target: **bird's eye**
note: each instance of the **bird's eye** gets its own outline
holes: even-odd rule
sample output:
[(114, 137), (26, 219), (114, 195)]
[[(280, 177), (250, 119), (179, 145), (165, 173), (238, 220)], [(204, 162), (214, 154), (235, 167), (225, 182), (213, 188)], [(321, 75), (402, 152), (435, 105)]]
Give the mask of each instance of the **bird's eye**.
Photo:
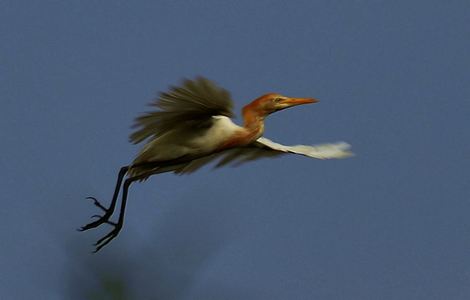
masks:
[(276, 102), (277, 103), (282, 101), (284, 99), (281, 97), (276, 97), (275, 99), (274, 97), (274, 102)]

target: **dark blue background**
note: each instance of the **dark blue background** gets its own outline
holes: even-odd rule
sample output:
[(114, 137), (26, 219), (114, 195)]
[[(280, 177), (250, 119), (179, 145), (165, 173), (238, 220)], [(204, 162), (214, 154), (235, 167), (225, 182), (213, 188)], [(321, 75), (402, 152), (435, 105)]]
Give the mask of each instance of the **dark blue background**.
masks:
[[(468, 1), (105, 1), (1, 1), (0, 6), (0, 141), (1, 145), (0, 276), (0, 299), (86, 299), (103, 288), (106, 277), (121, 283), (131, 299), (468, 299), (470, 295), (470, 128), (470, 34)], [(185, 77), (208, 76), (231, 91), (238, 109), (265, 92), (321, 99), (319, 104), (294, 108), (269, 117), (264, 135), (285, 144), (333, 142), (343, 140), (352, 144), (357, 156), (348, 160), (318, 161), (292, 155), (214, 171), (208, 168), (189, 176), (161, 175), (132, 187), (124, 229), (119, 237), (97, 255), (90, 256), (91, 243), (106, 231), (79, 233), (73, 230), (87, 222), (89, 216), (99, 211), (83, 198), (91, 195), (109, 201), (118, 168), (130, 162), (139, 148), (126, 142), (133, 118), (143, 111), (156, 94)]]

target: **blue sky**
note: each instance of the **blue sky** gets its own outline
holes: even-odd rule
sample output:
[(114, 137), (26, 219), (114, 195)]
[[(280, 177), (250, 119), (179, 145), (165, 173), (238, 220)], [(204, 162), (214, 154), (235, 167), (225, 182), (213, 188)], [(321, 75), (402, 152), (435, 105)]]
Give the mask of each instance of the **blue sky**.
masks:
[[(131, 299), (469, 299), (470, 273), (470, 143), (469, 126), (470, 104), (470, 32), (467, 1), (297, 1), (293, 4), (286, 1), (104, 1), (100, 2), (4, 1), (0, 4), (0, 101), (0, 121), (2, 208), (0, 212), (0, 299), (83, 299), (101, 287), (103, 275), (124, 282)], [(294, 156), (259, 161), (239, 167), (214, 170), (207, 167), (191, 176), (160, 175), (131, 188), (125, 227), (118, 238), (97, 255), (90, 255), (91, 244), (106, 231), (76, 232), (97, 210), (85, 199), (87, 195), (109, 200), (119, 167), (129, 163), (139, 148), (128, 143), (131, 122), (157, 94), (183, 78), (204, 75), (231, 91), (238, 112), (242, 106), (265, 92), (276, 92), (290, 96), (319, 98), (320, 104), (298, 107), (270, 116), (264, 136), (286, 144), (348, 141), (358, 156), (342, 161), (317, 161)]]

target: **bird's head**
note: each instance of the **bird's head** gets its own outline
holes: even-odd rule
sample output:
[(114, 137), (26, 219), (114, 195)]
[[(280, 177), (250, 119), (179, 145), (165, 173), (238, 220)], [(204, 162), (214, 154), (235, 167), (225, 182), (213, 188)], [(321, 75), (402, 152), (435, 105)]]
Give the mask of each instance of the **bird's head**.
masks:
[(255, 110), (264, 115), (268, 115), (274, 112), (282, 110), (291, 107), (304, 104), (316, 103), (318, 100), (311, 98), (293, 98), (284, 96), (274, 93), (270, 93), (262, 96), (253, 101), (250, 105), (248, 105), (249, 109)]

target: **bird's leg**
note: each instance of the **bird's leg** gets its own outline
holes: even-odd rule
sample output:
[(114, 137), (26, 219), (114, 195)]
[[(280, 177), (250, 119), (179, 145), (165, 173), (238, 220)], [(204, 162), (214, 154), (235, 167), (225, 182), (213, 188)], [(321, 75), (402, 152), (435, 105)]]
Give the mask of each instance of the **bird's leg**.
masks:
[(125, 175), (129, 169), (129, 166), (125, 166), (120, 169), (112, 200), (109, 208), (105, 208), (96, 198), (92, 197), (86, 197), (94, 201), (94, 205), (104, 211), (103, 216), (97, 215), (92, 216), (99, 219), (86, 225), (80, 228), (79, 231), (84, 231), (93, 228), (95, 228), (104, 223), (113, 224), (109, 220), (115, 209), (119, 192), (120, 191), (122, 182)]
[(106, 223), (110, 224), (110, 225), (114, 226), (114, 229), (110, 231), (110, 232), (100, 239), (94, 244), (96, 246), (95, 253), (97, 252), (106, 245), (118, 235), (123, 225), (126, 205), (128, 193), (129, 186), (135, 181), (139, 180), (148, 176), (146, 172), (145, 174), (129, 178), (125, 180), (122, 193), (122, 197), (120, 210), (118, 222), (116, 223), (111, 222), (107, 221)]
[[(114, 226), (114, 229), (97, 241), (94, 245), (96, 246), (95, 253), (97, 252), (106, 245), (118, 235), (123, 225), (126, 203), (127, 202), (128, 190), (131, 184), (135, 181), (144, 179), (160, 172), (162, 167), (171, 165), (171, 161), (164, 164), (157, 162), (148, 162), (121, 168), (112, 201), (110, 207), (107, 209), (94, 198), (89, 197), (94, 201), (96, 206), (105, 211), (105, 215), (96, 217), (100, 218), (96, 221), (88, 224), (81, 228), (82, 231), (96, 227), (104, 223)], [(130, 168), (139, 167), (146, 166), (150, 170), (142, 174), (125, 179), (122, 193), (121, 206), (118, 221), (117, 223), (108, 220), (114, 211), (121, 186), (124, 176)]]

